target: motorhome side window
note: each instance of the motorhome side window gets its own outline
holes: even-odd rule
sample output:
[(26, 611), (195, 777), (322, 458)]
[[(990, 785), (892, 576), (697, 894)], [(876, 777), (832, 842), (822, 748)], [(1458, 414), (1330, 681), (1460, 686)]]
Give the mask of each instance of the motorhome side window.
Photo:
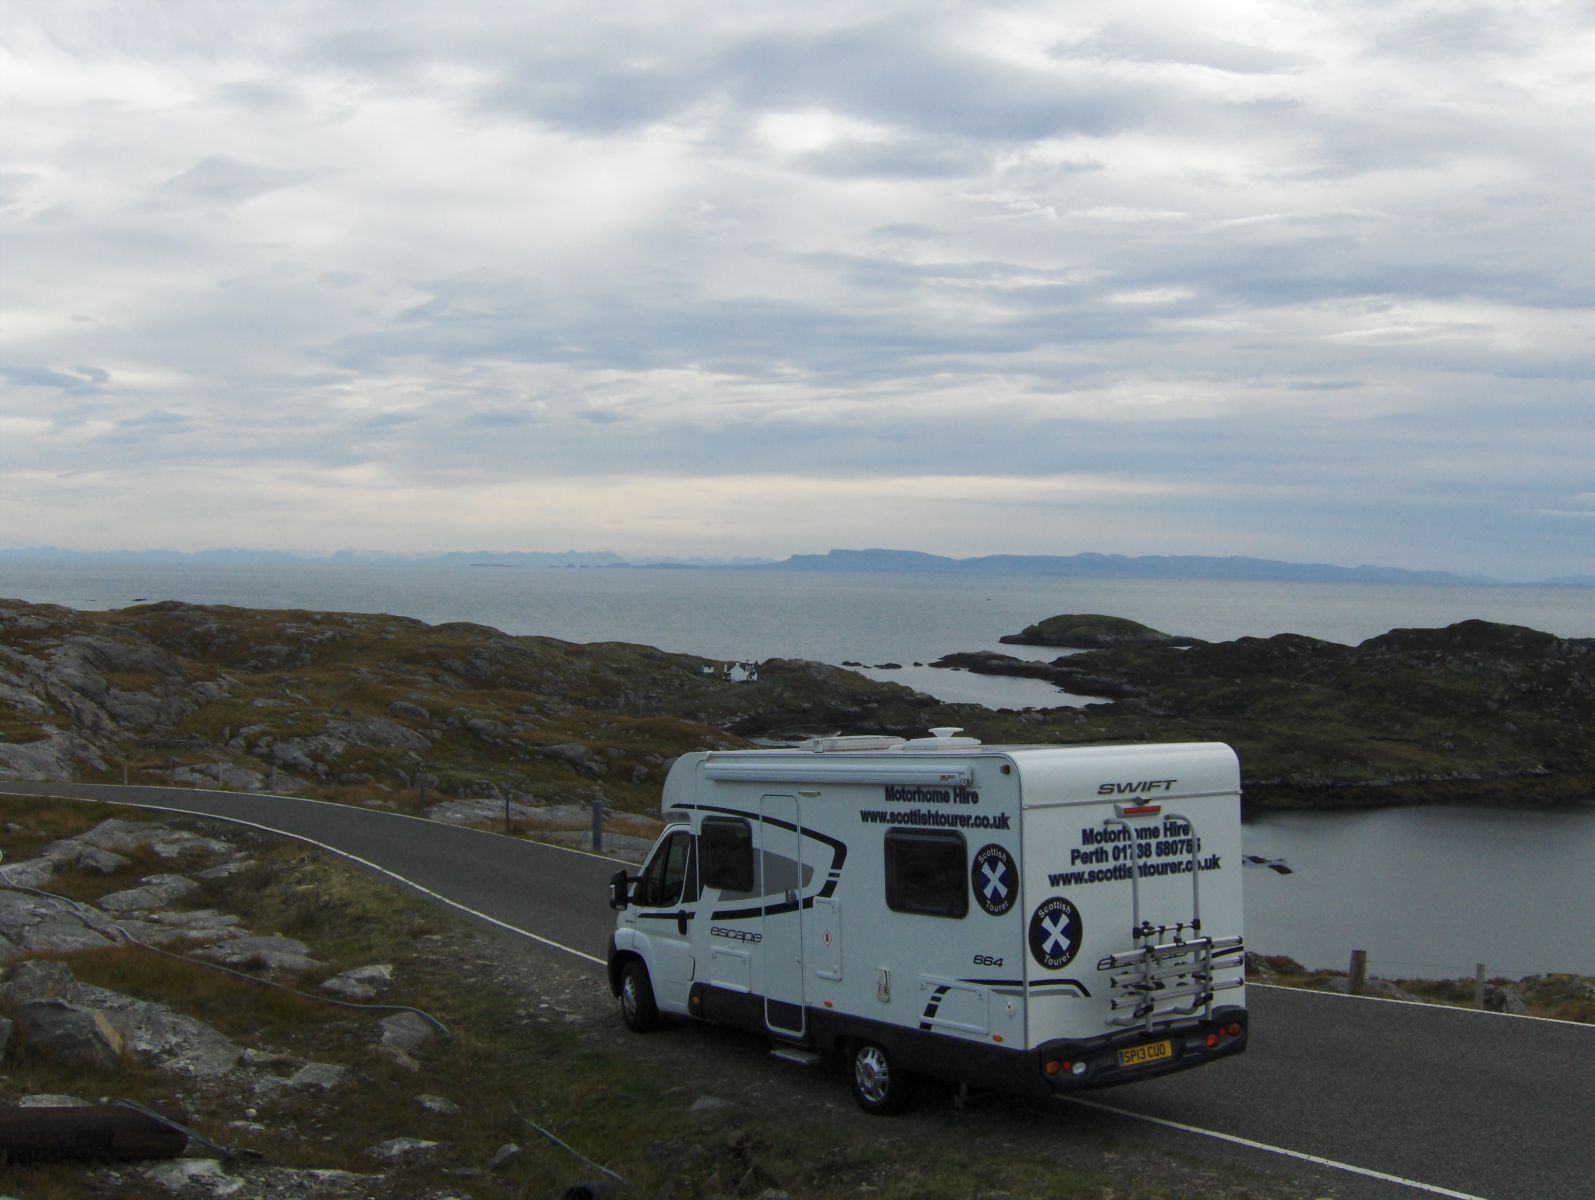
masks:
[(968, 912), (968, 870), (966, 846), (960, 833), (907, 830), (891, 830), (884, 835), (886, 903), (893, 911), (962, 919)]
[(639, 903), (651, 907), (675, 905), (682, 902), (684, 893), (690, 893), (687, 899), (696, 899), (696, 889), (690, 879), (692, 835), (684, 830), (670, 834), (643, 870), (637, 893)]
[(750, 824), (745, 819), (705, 818), (702, 823), (700, 835), (703, 886), (707, 888), (718, 888), (723, 892), (751, 894), (754, 886), (754, 857)]

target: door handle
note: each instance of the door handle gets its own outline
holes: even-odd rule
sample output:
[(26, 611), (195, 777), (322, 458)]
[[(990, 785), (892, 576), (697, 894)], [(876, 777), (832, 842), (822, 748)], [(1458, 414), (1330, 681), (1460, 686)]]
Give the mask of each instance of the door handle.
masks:
[(688, 917), (686, 911), (678, 911), (677, 920), (678, 933), (683, 936), (687, 933)]

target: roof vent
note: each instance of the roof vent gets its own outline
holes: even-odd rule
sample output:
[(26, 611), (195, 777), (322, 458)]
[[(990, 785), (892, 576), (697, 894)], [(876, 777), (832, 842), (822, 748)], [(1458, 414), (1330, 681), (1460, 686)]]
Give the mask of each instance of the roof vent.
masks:
[(909, 740), (900, 744), (900, 749), (961, 748), (981, 745), (978, 738), (957, 736), (961, 731), (961, 727), (936, 727), (929, 731), (930, 737)]

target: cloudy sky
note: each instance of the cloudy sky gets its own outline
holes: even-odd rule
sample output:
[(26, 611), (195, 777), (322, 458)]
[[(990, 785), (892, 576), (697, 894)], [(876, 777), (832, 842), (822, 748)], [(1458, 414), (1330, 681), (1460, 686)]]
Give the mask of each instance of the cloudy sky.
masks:
[(1595, 572), (1595, 3), (1211, 1), (1207, 3), (619, 3), (0, 0), (0, 547), (602, 550), (641, 555), (772, 555), (880, 545), (945, 553), (1197, 553), (1444, 568), (1520, 578)]

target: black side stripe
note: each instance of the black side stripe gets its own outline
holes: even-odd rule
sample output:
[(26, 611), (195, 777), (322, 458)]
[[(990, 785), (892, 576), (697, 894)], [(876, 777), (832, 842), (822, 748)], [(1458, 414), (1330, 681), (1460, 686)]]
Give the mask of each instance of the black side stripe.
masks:
[(841, 840), (787, 821), (742, 810), (707, 804), (673, 805), (682, 811), (696, 811), (736, 817), (782, 828), (827, 845), (832, 851), (832, 861), (827, 871), (827, 879), (817, 894), (803, 897), (798, 901), (720, 910), (712, 913), (711, 920), (734, 920), (752, 917), (773, 916), (805, 909), (812, 909), (815, 898), (828, 899), (834, 895), (847, 855), (847, 846)]
[(941, 1001), (950, 989), (948, 985), (938, 985), (927, 1004), (919, 1028), (925, 1031), (933, 1029), (931, 1020), (936, 1017)]
[(1022, 992), (1026, 990), (1039, 991), (1060, 987), (1073, 989), (1080, 997), (1089, 998), (1091, 994), (1087, 988), (1077, 980), (1067, 979), (1036, 981), (1028, 984), (1022, 979), (982, 978), (961, 978), (959, 982), (974, 985), (1001, 988), (1017, 989)]
[(828, 845), (833, 850), (833, 860), (829, 870), (840, 873), (845, 863), (848, 849), (846, 844), (838, 839), (818, 832), (811, 828), (801, 826), (776, 818), (763, 816), (743, 810), (711, 805), (677, 805), (672, 807), (689, 811), (700, 811), (743, 818), (769, 824), (795, 832)]
[(1052, 980), (1033, 982), (1027, 985), (1028, 990), (1032, 992), (1042, 992), (1057, 988), (1066, 988), (1073, 989), (1074, 994), (1083, 998), (1090, 998), (1091, 993), (1082, 983), (1073, 979)]

